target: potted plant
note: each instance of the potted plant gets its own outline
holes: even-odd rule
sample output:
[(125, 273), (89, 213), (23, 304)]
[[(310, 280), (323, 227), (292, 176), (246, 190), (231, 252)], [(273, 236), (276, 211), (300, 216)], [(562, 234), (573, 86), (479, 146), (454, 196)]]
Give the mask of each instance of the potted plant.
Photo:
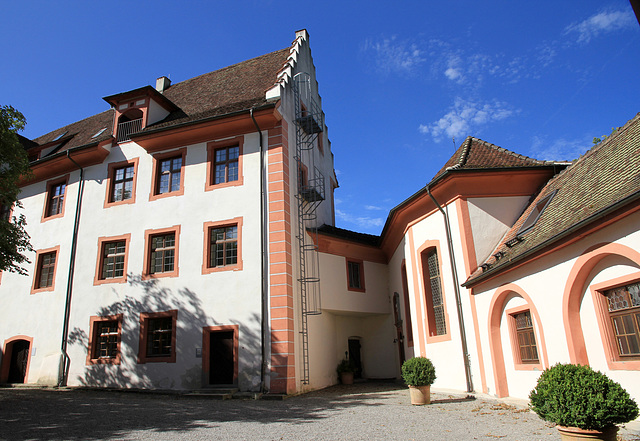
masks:
[(530, 392), (531, 407), (542, 419), (557, 424), (562, 440), (589, 439), (611, 440), (615, 441), (618, 428), (617, 424), (622, 424), (637, 418), (639, 413), (637, 404), (621, 386), (600, 372), (592, 370), (589, 366), (566, 364), (557, 364), (544, 371), (539, 378), (536, 387)]
[(346, 385), (349, 384), (353, 384), (354, 380), (355, 365), (352, 361), (347, 359), (343, 359), (338, 365), (336, 370), (340, 379), (341, 383)]
[(418, 405), (430, 404), (430, 387), (436, 379), (435, 368), (430, 360), (424, 357), (414, 357), (404, 362), (402, 366), (402, 376), (405, 382), (409, 387), (411, 400), (411, 404)]

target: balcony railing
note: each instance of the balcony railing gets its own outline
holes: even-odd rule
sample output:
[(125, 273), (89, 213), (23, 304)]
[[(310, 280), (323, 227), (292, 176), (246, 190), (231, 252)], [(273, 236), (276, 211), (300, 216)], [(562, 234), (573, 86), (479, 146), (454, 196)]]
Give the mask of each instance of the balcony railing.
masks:
[(117, 139), (118, 143), (130, 140), (131, 138), (131, 134), (138, 132), (142, 129), (142, 118), (137, 119), (124, 122), (118, 124)]

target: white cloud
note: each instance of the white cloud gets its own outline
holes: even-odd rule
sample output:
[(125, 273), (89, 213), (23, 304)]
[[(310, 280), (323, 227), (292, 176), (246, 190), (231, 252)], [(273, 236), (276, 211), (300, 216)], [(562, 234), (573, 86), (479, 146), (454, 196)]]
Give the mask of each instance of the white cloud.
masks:
[(458, 56), (450, 56), (447, 64), (447, 68), (444, 73), (447, 78), (452, 81), (462, 84), (465, 79), (463, 75), (462, 70), (460, 65), (462, 64), (462, 59)]
[(438, 143), (445, 134), (449, 138), (462, 138), (470, 135), (480, 127), (489, 123), (505, 119), (517, 113), (506, 103), (495, 100), (493, 102), (484, 104), (465, 100), (458, 97), (449, 112), (433, 123), (419, 126), (419, 132), (426, 134), (430, 134)]
[(569, 140), (562, 138), (557, 139), (552, 141), (548, 141), (542, 137), (537, 136), (533, 138), (530, 156), (536, 159), (543, 160), (552, 160), (561, 161), (577, 159), (581, 155), (585, 153), (588, 149), (592, 147), (592, 140), (586, 138)]
[(343, 221), (348, 223), (353, 224), (362, 229), (368, 230), (370, 231), (375, 228), (379, 228), (384, 225), (385, 219), (383, 218), (379, 218), (363, 216), (355, 216), (338, 209), (337, 208), (335, 212), (337, 218)]
[(565, 28), (565, 34), (577, 33), (577, 43), (587, 43), (593, 38), (602, 33), (607, 33), (623, 29), (634, 25), (635, 21), (633, 14), (629, 11), (605, 11), (594, 15), (583, 21), (578, 23), (574, 23)]
[(366, 205), (365, 208), (367, 210), (371, 210), (382, 211), (386, 210), (383, 207), (371, 205)]
[(378, 70), (386, 74), (393, 73), (398, 73), (402, 74), (413, 73), (417, 66), (425, 61), (422, 51), (418, 48), (416, 44), (405, 41), (398, 41), (394, 35), (393, 37), (379, 41), (366, 40), (364, 46), (364, 51), (372, 51), (374, 54), (374, 60)]

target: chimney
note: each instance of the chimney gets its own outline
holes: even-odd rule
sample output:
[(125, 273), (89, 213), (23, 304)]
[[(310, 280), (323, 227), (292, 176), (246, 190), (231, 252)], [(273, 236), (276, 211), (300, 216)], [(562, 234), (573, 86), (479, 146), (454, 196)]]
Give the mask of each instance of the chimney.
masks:
[(166, 89), (170, 87), (171, 83), (171, 81), (168, 77), (164, 76), (157, 78), (156, 83), (156, 90), (161, 93), (163, 93)]

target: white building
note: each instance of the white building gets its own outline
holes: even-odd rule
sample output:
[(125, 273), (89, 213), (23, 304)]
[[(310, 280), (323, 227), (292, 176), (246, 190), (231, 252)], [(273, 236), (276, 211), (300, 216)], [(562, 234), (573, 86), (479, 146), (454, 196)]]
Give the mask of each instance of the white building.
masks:
[(0, 314), (0, 339), (3, 343), (0, 382), (14, 382), (191, 390), (209, 387), (231, 387), (246, 391), (293, 393), (336, 383), (336, 365), (347, 354), (363, 378), (399, 378), (402, 360), (418, 355), (429, 356), (437, 367), (436, 387), (526, 398), (542, 369), (558, 362), (587, 363), (611, 376), (639, 400), (640, 340), (640, 240), (639, 225), (640, 115), (573, 163), (533, 160), (470, 136), (427, 186), (391, 210), (381, 237), (353, 232), (334, 227), (333, 191), (338, 186), (306, 31), (298, 31), (291, 47), (172, 85), (163, 76), (152, 86), (105, 97), (112, 109), (44, 135), (28, 146), (35, 177), (23, 183), (20, 197), (35, 250), (28, 277), (7, 273), (0, 280), (3, 308)]

